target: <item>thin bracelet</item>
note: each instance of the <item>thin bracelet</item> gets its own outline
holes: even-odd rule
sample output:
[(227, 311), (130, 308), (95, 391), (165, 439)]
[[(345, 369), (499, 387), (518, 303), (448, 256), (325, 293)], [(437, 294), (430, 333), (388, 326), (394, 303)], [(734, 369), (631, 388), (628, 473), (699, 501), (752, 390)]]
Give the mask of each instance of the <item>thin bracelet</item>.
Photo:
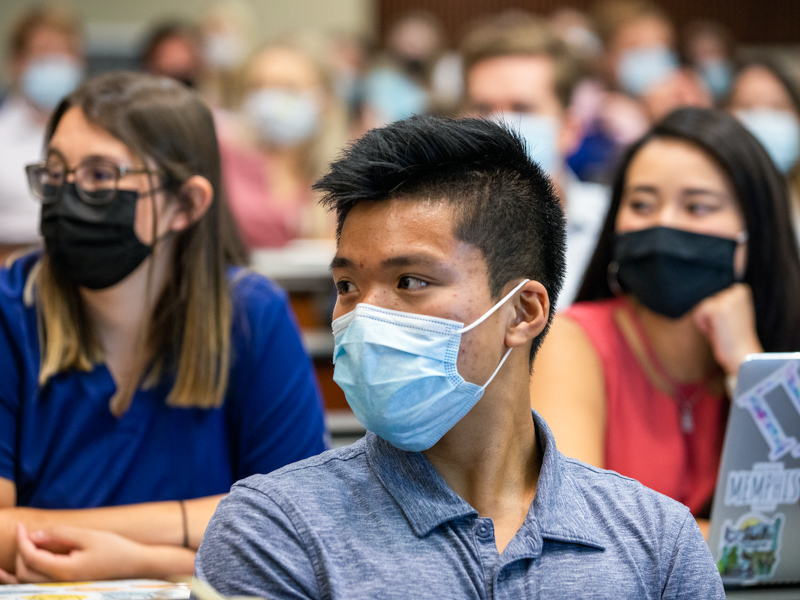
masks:
[(183, 548), (189, 548), (188, 528), (187, 515), (185, 505), (183, 500), (179, 500), (179, 505), (181, 510), (183, 529)]

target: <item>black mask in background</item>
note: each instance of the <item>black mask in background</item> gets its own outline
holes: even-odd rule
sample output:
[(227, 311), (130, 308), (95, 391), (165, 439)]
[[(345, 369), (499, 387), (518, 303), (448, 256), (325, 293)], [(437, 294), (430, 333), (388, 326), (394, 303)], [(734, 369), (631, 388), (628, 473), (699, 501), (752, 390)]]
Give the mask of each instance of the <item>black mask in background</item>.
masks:
[(617, 279), (622, 289), (630, 293), (649, 309), (668, 318), (679, 318), (702, 300), (732, 285), (736, 280), (734, 269), (734, 253), (738, 244), (735, 240), (664, 227), (655, 227), (616, 235), (613, 250), (613, 259), (617, 269)]
[(139, 195), (136, 191), (118, 190), (115, 197), (107, 204), (96, 206), (87, 204), (79, 198), (74, 184), (65, 184), (61, 198), (52, 204), (43, 204), (41, 215), (41, 232), (44, 238), (46, 252), (55, 271), (76, 284), (91, 289), (102, 289), (115, 285), (135, 270), (151, 252), (152, 247), (142, 243), (135, 234), (134, 227), (136, 205)]

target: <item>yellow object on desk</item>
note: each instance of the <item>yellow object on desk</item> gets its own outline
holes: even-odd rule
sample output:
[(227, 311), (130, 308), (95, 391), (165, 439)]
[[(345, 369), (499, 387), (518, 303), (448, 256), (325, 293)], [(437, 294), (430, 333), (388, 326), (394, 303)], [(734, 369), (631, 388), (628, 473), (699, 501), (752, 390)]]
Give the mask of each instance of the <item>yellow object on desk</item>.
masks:
[(96, 581), (61, 583), (25, 584), (0, 586), (0, 600), (188, 600), (190, 593), (189, 585), (185, 583), (172, 583), (164, 581), (139, 579), (139, 580)]

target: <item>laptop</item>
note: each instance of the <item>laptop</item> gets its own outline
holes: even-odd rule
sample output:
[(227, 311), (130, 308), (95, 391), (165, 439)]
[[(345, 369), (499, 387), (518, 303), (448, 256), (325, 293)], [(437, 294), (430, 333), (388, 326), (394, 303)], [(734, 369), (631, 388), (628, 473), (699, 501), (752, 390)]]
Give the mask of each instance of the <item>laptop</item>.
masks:
[(741, 365), (728, 423), (712, 511), (709, 544), (726, 588), (783, 584), (800, 584), (800, 353), (767, 353), (748, 356)]

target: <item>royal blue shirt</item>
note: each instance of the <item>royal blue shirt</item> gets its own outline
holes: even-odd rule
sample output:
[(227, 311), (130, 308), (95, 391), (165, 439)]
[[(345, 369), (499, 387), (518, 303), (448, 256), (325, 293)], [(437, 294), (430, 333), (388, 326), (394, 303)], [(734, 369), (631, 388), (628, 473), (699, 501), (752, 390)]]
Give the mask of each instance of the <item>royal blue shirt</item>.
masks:
[(322, 406), (310, 360), (304, 351), (284, 292), (261, 276), (230, 270), (234, 315), (232, 331), (232, 364), (225, 403), (217, 409), (177, 408), (165, 405), (174, 378), (167, 376), (154, 388), (137, 391), (127, 412), (117, 419), (108, 408), (116, 387), (106, 366), (99, 364), (91, 372), (69, 371), (53, 376), (42, 389), (38, 383), (40, 359), (36, 309), (23, 304), (24, 284), (39, 255), (33, 254), (16, 261), (9, 269), (0, 269), (0, 476), (15, 481), (18, 505), (45, 508), (80, 508), (199, 497), (227, 492), (236, 480), (258, 473), (265, 473), (325, 450), (325, 435)]
[(289, 466), (268, 475), (258, 475), (237, 483), (219, 506), (206, 531), (195, 562), (195, 574), (226, 596), (255, 596), (260, 598), (350, 600), (381, 598), (508, 599), (725, 599), (717, 567), (692, 515), (686, 507), (623, 476), (564, 457), (557, 450), (551, 433), (542, 419), (534, 414), (537, 436), (544, 455), (534, 500), (520, 529), (501, 554), (497, 551), (492, 519), (480, 517), (475, 509), (453, 492), (421, 453), (400, 451), (370, 432), (359, 442)]

